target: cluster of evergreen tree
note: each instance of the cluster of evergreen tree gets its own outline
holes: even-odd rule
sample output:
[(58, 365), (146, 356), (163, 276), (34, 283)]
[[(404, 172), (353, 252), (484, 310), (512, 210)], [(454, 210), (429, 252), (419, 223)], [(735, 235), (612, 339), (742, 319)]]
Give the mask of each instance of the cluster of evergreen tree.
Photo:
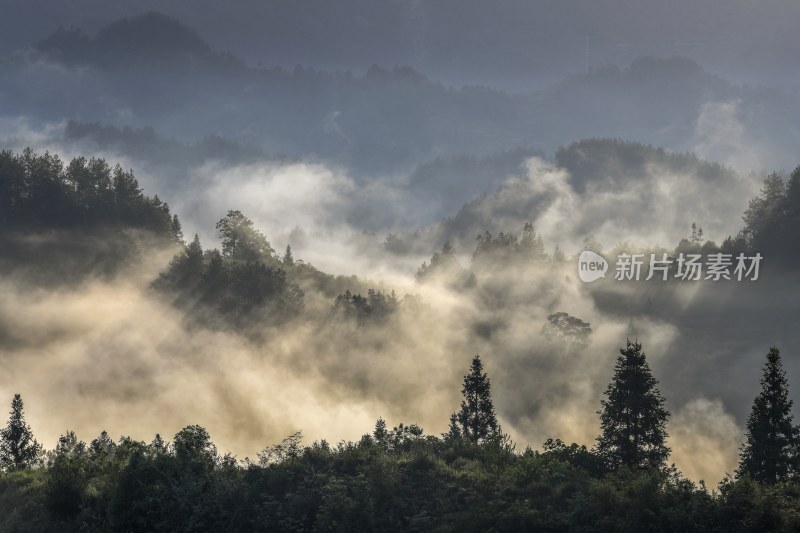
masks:
[(334, 308), (348, 318), (355, 318), (359, 323), (378, 322), (382, 322), (399, 308), (399, 302), (394, 291), (392, 291), (388, 294), (381, 290), (368, 289), (367, 296), (363, 296), (359, 293), (353, 294), (348, 290), (338, 296), (335, 301)]
[[(800, 165), (787, 177), (775, 172), (765, 177), (758, 196), (751, 199), (742, 217), (745, 226), (734, 235), (729, 235), (720, 244), (705, 238), (703, 229), (695, 222), (691, 222), (690, 233), (672, 250), (658, 247), (652, 248), (636, 248), (626, 243), (618, 244), (610, 253), (611, 258), (622, 252), (643, 254), (643, 273), (649, 266), (650, 253), (655, 253), (658, 258), (665, 253), (674, 261), (671, 270), (673, 277), (677, 268), (674, 260), (681, 254), (699, 254), (703, 256), (719, 253), (735, 255), (742, 253), (754, 254), (759, 252), (770, 265), (790, 270), (796, 270), (800, 253), (794, 244), (800, 236)], [(585, 249), (603, 253), (602, 246), (592, 234), (584, 240)]]
[(0, 273), (10, 273), (40, 285), (45, 284), (58, 285), (95, 276), (112, 276), (154, 248), (174, 245), (182, 239), (181, 226), (177, 215), (171, 215), (168, 205), (158, 198), (144, 195), (132, 171), (125, 171), (118, 165), (112, 168), (104, 159), (77, 157), (66, 164), (57, 156), (46, 153), (40, 155), (27, 148), (22, 153), (0, 152)]
[(542, 329), (543, 336), (557, 347), (560, 347), (563, 353), (569, 353), (574, 350), (579, 351), (588, 346), (589, 338), (592, 331), (590, 324), (565, 312), (558, 312), (548, 315), (547, 320)]
[[(613, 257), (621, 253), (643, 254), (642, 272), (647, 272), (651, 252), (659, 258), (665, 253), (673, 262), (671, 269), (673, 280), (676, 267), (675, 259), (681, 254), (699, 254), (705, 256), (712, 254), (760, 253), (769, 263), (787, 269), (796, 269), (799, 249), (791, 244), (800, 238), (800, 166), (787, 177), (774, 173), (766, 176), (759, 194), (751, 200), (742, 217), (744, 224), (741, 230), (727, 237), (719, 244), (705, 237), (703, 228), (692, 222), (690, 232), (674, 249), (659, 247), (637, 247), (625, 242), (617, 244), (613, 249), (604, 251), (603, 246), (594, 235), (586, 235), (582, 248)], [(525, 222), (521, 237), (514, 233), (502, 231), (495, 235), (488, 231), (476, 236), (470, 269), (464, 269), (459, 262), (452, 244), (447, 240), (441, 251), (433, 254), (432, 258), (421, 265), (416, 275), (418, 282), (434, 279), (445, 280), (459, 288), (472, 286), (476, 281), (472, 272), (491, 272), (497, 267), (510, 268), (529, 265), (536, 261), (564, 262), (567, 257), (557, 243), (551, 255), (546, 252), (543, 236), (537, 232), (532, 222)], [(389, 235), (384, 245), (390, 251), (400, 252), (409, 248), (409, 244), (396, 235)], [(728, 171), (718, 165), (709, 164), (702, 167), (705, 178), (718, 177)], [(700, 164), (694, 155), (669, 155), (691, 167)], [(606, 141), (586, 141), (577, 145), (588, 144), (599, 150), (606, 145)], [(581, 165), (574, 162), (576, 171), (580, 173)], [(602, 179), (591, 173), (592, 179)], [(642, 146), (630, 145), (638, 150)]]
[[(556, 151), (555, 160), (558, 166), (569, 171), (570, 183), (575, 190), (582, 193), (590, 186), (605, 182), (616, 188), (628, 186), (641, 180), (643, 176), (649, 175), (648, 167), (654, 165), (661, 168), (669, 168), (674, 174), (695, 175), (701, 180), (723, 183), (734, 176), (734, 171), (717, 163), (702, 160), (690, 152), (678, 153), (640, 143), (606, 138), (590, 138), (573, 143)], [(649, 70), (646, 61), (638, 63), (642, 71)], [(661, 61), (657, 60), (652, 64), (657, 64)], [(671, 62), (665, 59), (664, 63)]]
[(435, 252), (431, 258), (430, 262), (423, 262), (416, 274), (416, 280), (423, 283), (433, 281), (446, 283), (452, 288), (459, 289), (473, 287), (477, 281), (474, 274), (462, 268), (456, 256), (455, 248), (446, 240), (440, 252)]
[(800, 485), (797, 474), (798, 431), (791, 420), (788, 387), (777, 347), (767, 355), (761, 392), (755, 399), (736, 476), (726, 478), (714, 492), (688, 481), (668, 461), (666, 422), (669, 417), (640, 343), (628, 341), (621, 350), (599, 411), (602, 431), (593, 449), (548, 438), (541, 452), (528, 448), (520, 454), (499, 426), (491, 396), (491, 384), (478, 355), (464, 377), (460, 410), (451, 416), (450, 430), (440, 437), (425, 434), (420, 426), (401, 424), (389, 430), (383, 418), (357, 442), (342, 442), (334, 447), (323, 440), (304, 447), (300, 432), (261, 452), (255, 462), (220, 454), (204, 428), (194, 425), (180, 430), (169, 443), (157, 435), (150, 444), (123, 437), (116, 443), (104, 432), (87, 445), (69, 431), (59, 439), (56, 449), (43, 454), (24, 418), (21, 397), (15, 395), (7, 427), (0, 431), (0, 524), (1, 530), (72, 531), (460, 531), (794, 531), (800, 528)]
[(239, 326), (254, 324), (278, 324), (298, 314), (303, 308), (303, 292), (298, 285), (288, 280), (286, 270), (294, 265), (294, 260), (288, 247), (282, 262), (264, 235), (254, 227), (254, 223), (240, 212), (232, 210), (216, 224), (221, 241), (221, 252), (217, 249), (203, 251), (200, 241), (197, 235), (185, 249), (173, 258), (168, 268), (154, 283), (154, 288), (174, 296), (176, 304), (203, 318), (210, 318), (202, 315), (210, 310), (230, 323)]
[(797, 167), (786, 180), (781, 175), (773, 173), (766, 178), (761, 189), (759, 196), (751, 200), (743, 217), (745, 227), (733, 240), (738, 246), (761, 252), (764, 256), (790, 267), (796, 267), (796, 261), (800, 256), (800, 252), (794, 244), (800, 236), (800, 167)]
[(535, 231), (534, 225), (530, 222), (525, 222), (521, 239), (516, 234), (500, 232), (496, 237), (488, 231), (476, 237), (476, 247), (473, 253), (472, 260), (473, 267), (480, 268), (486, 266), (490, 267), (497, 264), (512, 264), (520, 262), (543, 260), (548, 258), (542, 236)]
[[(775, 172), (765, 177), (758, 196), (751, 199), (742, 217), (744, 225), (740, 231), (725, 238), (719, 245), (713, 241), (705, 238), (703, 228), (692, 222), (689, 235), (681, 240), (675, 249), (669, 252), (671, 256), (676, 257), (681, 253), (708, 255), (714, 253), (737, 254), (742, 252), (759, 253), (772, 265), (776, 265), (788, 269), (796, 269), (800, 253), (794, 244), (800, 236), (800, 165), (787, 178)], [(659, 253), (668, 251), (664, 249), (647, 250)], [(615, 251), (621, 251), (620, 246)]]
[(104, 159), (77, 157), (65, 165), (58, 156), (47, 153), (39, 155), (29, 148), (18, 154), (7, 151), (0, 152), (0, 230), (28, 232), (43, 230), (78, 228), (88, 230), (101, 227), (146, 229), (167, 238), (180, 239), (181, 231), (177, 215), (171, 217), (169, 207), (156, 196), (150, 197), (144, 195), (132, 171), (125, 171), (118, 163), (113, 169)]
[(330, 315), (353, 319), (358, 325), (382, 323), (403, 305), (418, 305), (419, 297), (406, 294), (401, 301), (394, 292), (370, 288), (355, 276), (333, 276), (319, 271), (312, 265), (295, 257), (289, 244), (280, 258), (263, 233), (256, 228), (253, 222), (238, 210), (231, 210), (216, 225), (222, 248), (204, 250), (197, 235), (175, 255), (167, 268), (152, 284), (155, 289), (171, 298), (173, 302), (203, 324), (210, 325), (216, 318), (223, 318), (225, 325), (232, 325), (245, 331), (258, 332), (260, 326), (279, 324), (299, 315), (305, 308), (305, 290), (313, 291), (313, 295), (333, 299)]

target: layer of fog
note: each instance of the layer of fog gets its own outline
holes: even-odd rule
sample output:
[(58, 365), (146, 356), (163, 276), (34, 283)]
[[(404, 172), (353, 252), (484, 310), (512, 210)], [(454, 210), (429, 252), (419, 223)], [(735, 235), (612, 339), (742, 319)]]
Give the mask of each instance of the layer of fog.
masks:
[[(481, 353), (492, 381), (495, 403), (501, 423), (520, 449), (528, 445), (537, 449), (547, 436), (591, 445), (599, 429), (596, 412), (619, 346), (628, 336), (645, 339), (648, 356), (667, 393), (679, 385), (663, 372), (665, 359), (677, 356), (668, 349), (681, 332), (673, 324), (644, 317), (624, 317), (598, 312), (590, 294), (574, 276), (573, 266), (531, 268), (513, 275), (501, 273), (488, 281), (506, 293), (513, 286), (514, 296), (501, 306), (483, 306), (478, 295), (436, 285), (397, 284), (397, 289), (421, 293), (425, 307), (401, 310), (384, 325), (363, 326), (330, 318), (327, 302), (311, 308), (304, 317), (268, 333), (264, 342), (252, 342), (235, 333), (190, 326), (178, 312), (147, 289), (147, 281), (163, 264), (162, 257), (134, 275), (57, 291), (45, 291), (3, 280), (0, 319), (4, 332), (0, 344), (0, 396), (21, 392), (36, 435), (51, 447), (59, 434), (71, 428), (87, 440), (104, 430), (148, 441), (156, 432), (169, 435), (191, 422), (206, 425), (218, 446), (244, 458), (300, 429), (307, 440), (358, 439), (381, 415), (391, 424), (415, 422), (433, 434), (445, 431), (450, 411), (458, 408), (461, 380), (473, 353)], [(690, 477), (714, 482), (733, 468), (741, 430), (719, 396), (706, 398), (698, 388), (689, 402), (671, 402), (673, 461)], [(590, 344), (585, 350), (568, 352), (544, 339), (540, 330), (548, 312), (564, 309), (594, 324)], [(752, 374), (747, 388), (752, 389), (758, 377)]]
[[(580, 249), (585, 236), (592, 234), (608, 249), (625, 242), (641, 246), (674, 246), (695, 221), (705, 230), (705, 236), (718, 242), (738, 231), (746, 204), (758, 191), (760, 175), (727, 172), (716, 178), (701, 177), (691, 169), (681, 173), (657, 163), (645, 164), (642, 175), (621, 182), (614, 176), (601, 176), (578, 192), (572, 185), (568, 172), (538, 158), (529, 158), (514, 175), (486, 177), (486, 181), (502, 183), (499, 188), (471, 201), (454, 217), (438, 224), (439, 219), (456, 213), (444, 211), (424, 188), (409, 187), (409, 175), (382, 176), (365, 182), (354, 177), (345, 169), (314, 162), (255, 159), (240, 163), (206, 158), (167, 168), (155, 161), (131, 156), (122, 145), (104, 151), (89, 141), (64, 139), (64, 123), (37, 124), (20, 117), (0, 119), (0, 141), (5, 148), (19, 151), (28, 146), (57, 153), (66, 161), (77, 155), (92, 154), (133, 169), (147, 194), (159, 194), (182, 219), (185, 235), (199, 234), (203, 242), (215, 243), (214, 225), (229, 209), (240, 209), (264, 231), (278, 250), (289, 244), (315, 265), (333, 273), (363, 275), (385, 270), (386, 263), (397, 264), (405, 273), (450, 239), (460, 253), (469, 255), (475, 236), (486, 231), (519, 232), (524, 221), (533, 221), (550, 251), (557, 245), (570, 254)], [(734, 114), (735, 102), (703, 110), (697, 121), (695, 143), (700, 153), (721, 156), (724, 163), (754, 162), (761, 152), (744, 150), (749, 145)], [(390, 261), (382, 244), (389, 233), (403, 237), (407, 253), (396, 253)], [(708, 114), (725, 115), (728, 134), (712, 127)]]

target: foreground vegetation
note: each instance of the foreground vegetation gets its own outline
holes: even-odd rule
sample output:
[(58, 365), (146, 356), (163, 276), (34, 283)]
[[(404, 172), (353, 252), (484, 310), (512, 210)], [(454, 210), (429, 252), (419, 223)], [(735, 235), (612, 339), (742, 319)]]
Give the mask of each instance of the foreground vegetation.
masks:
[(599, 471), (589, 450), (556, 442), (541, 452), (528, 451), (518, 454), (495, 444), (449, 443), (431, 436), (416, 435), (406, 427), (392, 430), (384, 441), (371, 434), (356, 442), (331, 447), (321, 442), (304, 449), (287, 446), (280, 462), (238, 465), (231, 458), (218, 456), (202, 427), (188, 427), (178, 434), (170, 448), (156, 442), (148, 445), (124, 439), (116, 444), (98, 439), (85, 448), (64, 441), (49, 468), (6, 473), (0, 476), (0, 505), (3, 531), (298, 531), (527, 531), (733, 531), (796, 530), (800, 525), (800, 484), (794, 481), (762, 485), (748, 478), (725, 481), (716, 493), (659, 470), (621, 469), (615, 472)]
[(24, 419), (22, 399), (15, 395), (7, 428), (0, 431), (0, 528), (4, 531), (672, 531), (796, 531), (800, 526), (800, 484), (797, 479), (798, 432), (789, 413), (792, 404), (778, 349), (772, 348), (767, 357), (760, 395), (755, 399), (738, 471), (713, 490), (688, 480), (667, 463), (666, 426), (668, 415), (640, 344), (628, 342), (621, 351), (600, 412), (602, 432), (593, 449), (548, 438), (540, 452), (529, 448), (519, 453), (499, 426), (492, 404), (489, 379), (477, 355), (464, 379), (462, 407), (451, 416), (450, 430), (441, 436), (426, 435), (417, 425), (399, 425), (389, 430), (381, 418), (371, 433), (354, 442), (302, 444), (300, 432), (261, 452), (256, 462), (219, 454), (206, 429), (195, 425), (180, 430), (170, 444), (157, 435), (150, 444), (123, 437), (116, 443), (104, 432), (87, 445), (69, 431), (59, 439), (56, 449), (44, 454)]

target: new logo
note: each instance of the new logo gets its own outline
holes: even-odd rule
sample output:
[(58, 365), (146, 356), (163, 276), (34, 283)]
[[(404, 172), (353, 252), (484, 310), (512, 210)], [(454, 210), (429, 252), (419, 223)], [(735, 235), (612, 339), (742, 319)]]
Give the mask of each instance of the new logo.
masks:
[(578, 274), (582, 282), (591, 282), (604, 277), (608, 269), (608, 263), (602, 256), (592, 251), (586, 250), (579, 255), (578, 262)]

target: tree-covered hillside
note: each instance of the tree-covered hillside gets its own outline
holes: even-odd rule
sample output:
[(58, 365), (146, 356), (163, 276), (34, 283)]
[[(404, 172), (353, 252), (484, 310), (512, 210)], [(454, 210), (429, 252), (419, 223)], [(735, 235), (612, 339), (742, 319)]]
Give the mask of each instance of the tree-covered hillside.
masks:
[(254, 459), (239, 460), (218, 450), (203, 426), (188, 425), (167, 442), (158, 434), (149, 444), (125, 436), (116, 441), (105, 432), (87, 444), (70, 431), (61, 436), (55, 449), (44, 454), (24, 416), (22, 399), (15, 395), (8, 424), (0, 433), (0, 528), (4, 531), (337, 531), (792, 531), (800, 527), (797, 475), (798, 430), (788, 413), (788, 388), (777, 348), (770, 349), (761, 393), (754, 402), (739, 470), (714, 489), (688, 481), (667, 461), (670, 451), (665, 445), (668, 415), (640, 343), (628, 343), (621, 351), (601, 409), (602, 431), (593, 449), (548, 438), (541, 450), (518, 450), (497, 423), (491, 397), (491, 383), (477, 355), (464, 378), (460, 411), (451, 416), (450, 431), (440, 436), (427, 434), (415, 424), (399, 424), (390, 430), (382, 418), (358, 440), (333, 445), (323, 440), (306, 445), (299, 432), (265, 449)]
[(65, 164), (58, 156), (47, 153), (39, 155), (29, 149), (17, 154), (7, 151), (0, 151), (0, 272), (24, 277), (48, 284), (59, 284), (82, 280), (94, 275), (112, 276), (128, 264), (156, 251), (173, 246), (182, 240), (181, 226), (177, 215), (171, 214), (168, 205), (157, 197), (144, 195), (132, 171), (123, 170), (119, 164), (112, 168), (104, 159), (78, 157)]

